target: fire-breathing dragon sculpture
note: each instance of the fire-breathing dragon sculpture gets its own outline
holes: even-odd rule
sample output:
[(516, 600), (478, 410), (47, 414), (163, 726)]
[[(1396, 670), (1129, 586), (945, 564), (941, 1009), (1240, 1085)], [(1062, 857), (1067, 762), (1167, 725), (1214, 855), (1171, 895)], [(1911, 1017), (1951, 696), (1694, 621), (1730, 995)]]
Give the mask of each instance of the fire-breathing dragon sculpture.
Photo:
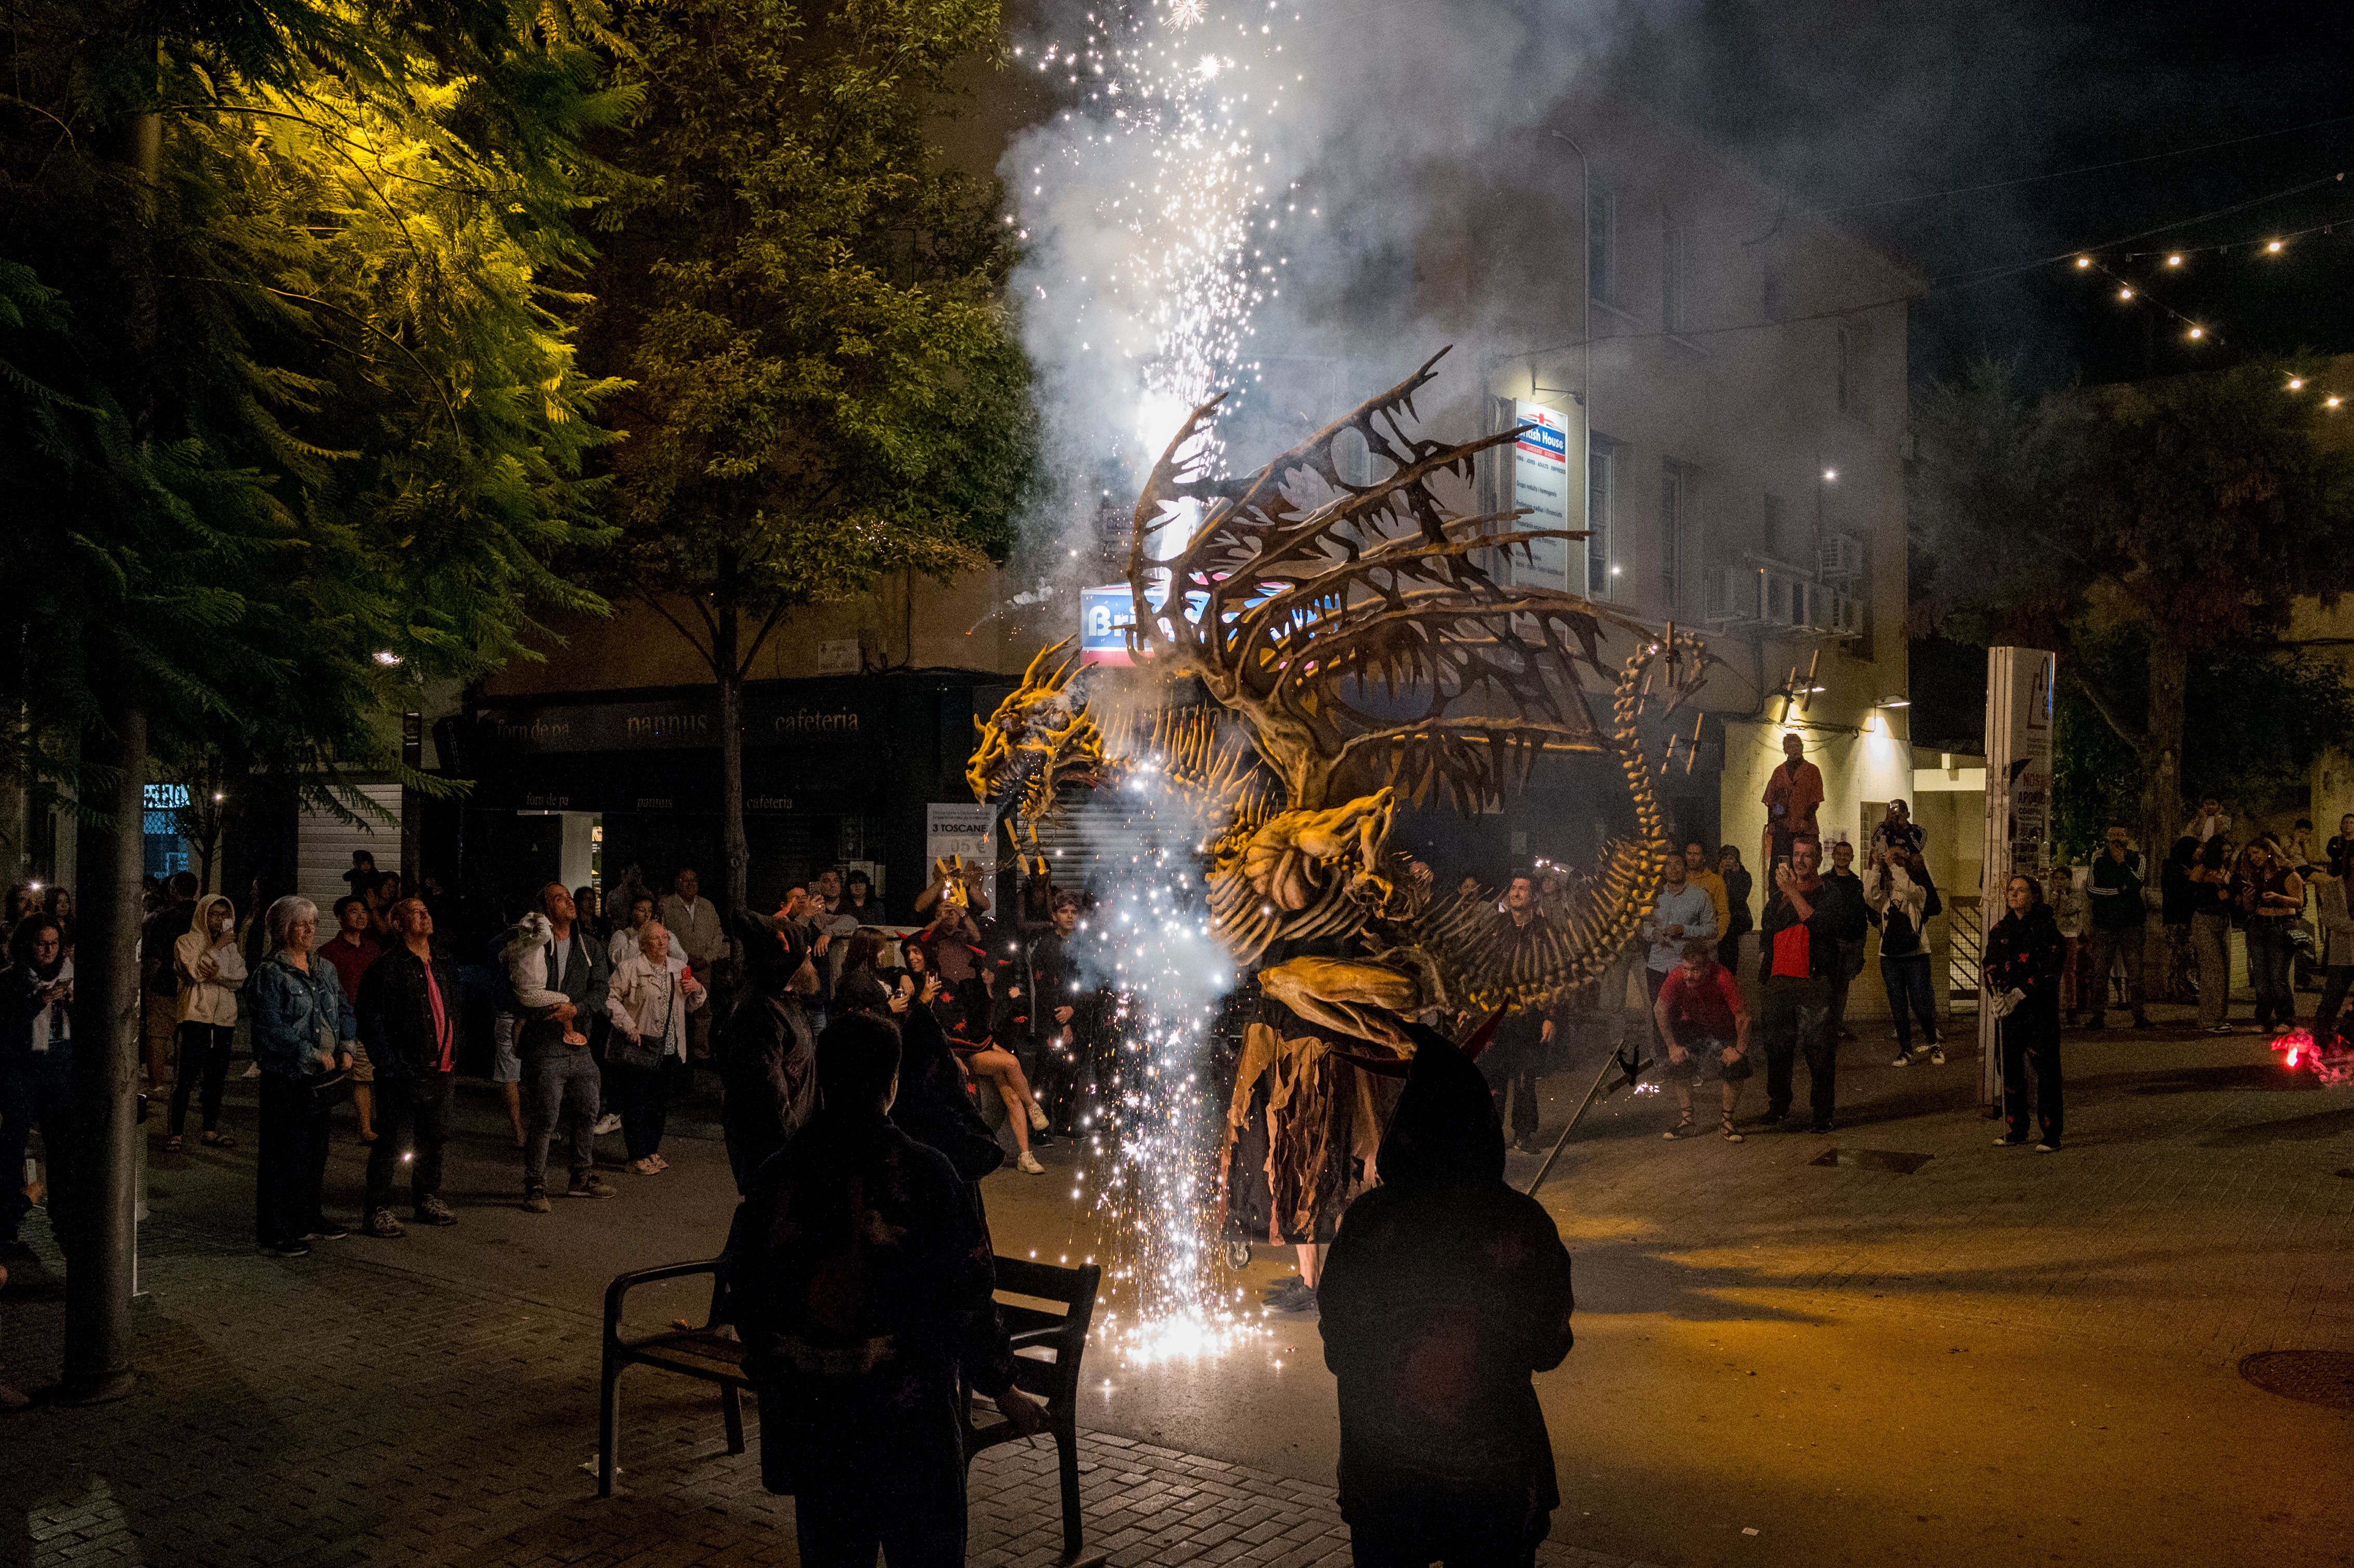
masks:
[[(1278, 945), (1353, 936), (1363, 953), (1347, 959), (1296, 957), (1258, 970), (1261, 991), (1309, 1022), (1411, 1054), (1397, 1020), (1431, 1008), (1472, 1012), (1545, 1006), (1600, 976), (1651, 907), (1670, 846), (1637, 724), (1655, 694), (1670, 710), (1698, 688), (1710, 658), (1697, 638), (1648, 629), (1564, 591), (1498, 580), (1485, 563), (1573, 532), (1517, 528), (1518, 512), (1458, 516), (1432, 490), (1440, 474), (1469, 479), (1478, 453), (1517, 439), (1519, 428), (1458, 444), (1408, 435), (1415, 395), (1435, 377), (1436, 355), (1410, 376), (1246, 476), (1211, 474), (1199, 438), (1222, 398), (1194, 409), (1152, 471), (1135, 507), (1127, 577), (1134, 606), (1132, 653), (1164, 680), (1196, 679), (1211, 705), (1137, 705), (1092, 717), (1066, 642), (1044, 650), (981, 731), (967, 778), (978, 799), (1007, 804), (1029, 842), (1066, 786), (1099, 787), (1151, 766), (1224, 822), (1207, 847), (1213, 932), (1240, 966), (1256, 965)], [(1492, 893), (1433, 896), (1431, 874), (1388, 842), (1395, 809), (1437, 793), (1468, 810), (1502, 796), (1546, 750), (1615, 757), (1633, 806), (1638, 836), (1611, 842), (1568, 913), (1522, 940), (1501, 941)], [(1362, 485), (1343, 477), (1334, 446), (1352, 431), (1385, 474)], [(1608, 728), (1590, 712), (1580, 672), (1613, 680)], [(1600, 658), (1606, 635), (1635, 645), (1614, 673)], [(1191, 529), (1182, 546), (1156, 555), (1153, 545), (1171, 527)]]

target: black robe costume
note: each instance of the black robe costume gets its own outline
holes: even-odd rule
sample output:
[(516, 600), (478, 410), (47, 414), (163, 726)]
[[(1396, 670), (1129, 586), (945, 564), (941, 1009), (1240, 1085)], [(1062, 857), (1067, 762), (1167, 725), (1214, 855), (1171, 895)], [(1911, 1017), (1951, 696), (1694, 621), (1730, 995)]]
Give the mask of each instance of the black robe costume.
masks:
[(1503, 1181), (1504, 1143), (1488, 1088), (1474, 1063), (1434, 1031), (1411, 1025), (1418, 1050), (1377, 1154), (1380, 1185), (1358, 1197), (1343, 1219), (1318, 1288), (1326, 1361), (1338, 1379), (1341, 1439), (1339, 1476), (1341, 1510), (1360, 1542), (1377, 1542), (1414, 1561), (1525, 1563), (1560, 1501), (1548, 1436), (1531, 1375), (1558, 1366), (1571, 1347), (1571, 1261), (1544, 1208)]

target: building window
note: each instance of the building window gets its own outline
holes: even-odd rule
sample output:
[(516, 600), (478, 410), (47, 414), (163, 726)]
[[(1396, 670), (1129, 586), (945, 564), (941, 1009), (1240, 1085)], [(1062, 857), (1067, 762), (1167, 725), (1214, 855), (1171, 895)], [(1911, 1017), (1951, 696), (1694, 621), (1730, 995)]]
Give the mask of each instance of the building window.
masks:
[(1596, 185), (1589, 194), (1588, 286), (1591, 298), (1602, 303), (1616, 305), (1621, 293), (1618, 263), (1618, 195), (1614, 189)]
[(1766, 554), (1778, 557), (1783, 547), (1784, 504), (1781, 498), (1769, 493), (1763, 497), (1763, 548)]
[(1837, 344), (1837, 400), (1839, 411), (1867, 421), (1871, 414), (1869, 403), (1869, 358), (1871, 344), (1869, 323), (1855, 319), (1845, 319), (1839, 323)]
[(1681, 606), (1691, 501), (1690, 471), (1670, 459), (1662, 463), (1661, 499), (1660, 560), (1664, 606), (1670, 610)]
[(1588, 537), (1586, 541), (1585, 592), (1590, 599), (1604, 599), (1614, 596), (1612, 540), (1615, 533), (1615, 501), (1618, 450), (1617, 444), (1602, 435), (1590, 435), (1588, 462)]
[(1662, 302), (1663, 328), (1671, 333), (1685, 330), (1693, 325), (1692, 273), (1692, 231), (1689, 228), (1670, 224), (1663, 231)]

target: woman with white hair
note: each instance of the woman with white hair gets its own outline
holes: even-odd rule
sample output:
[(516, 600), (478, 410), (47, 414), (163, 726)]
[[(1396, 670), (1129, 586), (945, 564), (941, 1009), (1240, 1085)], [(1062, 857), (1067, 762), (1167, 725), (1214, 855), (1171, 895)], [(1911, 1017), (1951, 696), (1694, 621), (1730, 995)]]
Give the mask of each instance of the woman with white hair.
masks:
[(313, 955), (319, 913), (311, 900), (289, 895), (275, 902), (266, 915), (268, 955), (254, 971), (250, 990), (253, 1046), (260, 1075), (260, 1113), (257, 1164), (256, 1236), (263, 1254), (288, 1258), (308, 1255), (310, 1241), (340, 1239), (349, 1233), (323, 1215), (321, 1202), (334, 1091), (352, 1065), (351, 1044), (355, 1037), (355, 1014), (333, 966)]

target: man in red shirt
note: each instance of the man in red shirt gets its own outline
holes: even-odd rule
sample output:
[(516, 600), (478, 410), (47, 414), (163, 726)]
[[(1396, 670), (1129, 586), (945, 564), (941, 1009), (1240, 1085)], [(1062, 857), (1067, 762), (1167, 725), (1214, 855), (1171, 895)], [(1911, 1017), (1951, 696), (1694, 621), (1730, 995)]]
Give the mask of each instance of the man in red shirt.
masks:
[(1774, 891), (1761, 921), (1761, 1010), (1767, 1073), (1768, 1123), (1780, 1123), (1791, 1108), (1794, 1059), (1803, 1052), (1810, 1076), (1811, 1131), (1828, 1134), (1833, 1127), (1837, 1041), (1830, 1028), (1833, 979), (1841, 969), (1840, 942), (1862, 939), (1867, 922), (1861, 899), (1819, 875), (1819, 841), (1802, 837), (1793, 842), (1790, 863), (1773, 868)]
[(1694, 1136), (1691, 1112), (1693, 1082), (1701, 1078), (1716, 1079), (1722, 1086), (1721, 1137), (1731, 1143), (1744, 1140), (1734, 1121), (1740, 1084), (1754, 1071), (1747, 1060), (1751, 1018), (1733, 974), (1717, 962), (1713, 942), (1693, 939), (1683, 944), (1681, 964), (1663, 980), (1655, 1005), (1655, 1019), (1670, 1056), (1666, 1075), (1674, 1086), (1679, 1108), (1679, 1122), (1662, 1136), (1670, 1140)]
[(1781, 737), (1786, 761), (1772, 771), (1762, 799), (1767, 816), (1761, 849), (1764, 864), (1769, 869), (1777, 862), (1790, 860), (1797, 841), (1819, 838), (1816, 814), (1824, 799), (1824, 786), (1820, 768), (1804, 758), (1802, 738), (1791, 731)]
[[(334, 907), (339, 928), (334, 936), (319, 944), (315, 952), (327, 959), (338, 974), (345, 1001), (356, 1007), (362, 982), (382, 954), (383, 947), (370, 930), (376, 912), (366, 898), (354, 895), (338, 900)], [(353, 1101), (358, 1125), (358, 1142), (371, 1146), (376, 1139), (374, 1124), (374, 1065), (364, 1040), (351, 1042)]]
[(404, 1229), (390, 1212), (394, 1181), (404, 1155), (408, 1155), (410, 1194), (416, 1221), (431, 1225), (454, 1225), (457, 1217), (438, 1193), (451, 1111), (461, 1002), (455, 966), (432, 945), (434, 921), (423, 899), (411, 896), (394, 904), (389, 914), (401, 939), (370, 966), (355, 1001), (359, 1036), (371, 1049), (384, 1090), (382, 1134), (368, 1160), (362, 1234), (385, 1240), (401, 1237)]

